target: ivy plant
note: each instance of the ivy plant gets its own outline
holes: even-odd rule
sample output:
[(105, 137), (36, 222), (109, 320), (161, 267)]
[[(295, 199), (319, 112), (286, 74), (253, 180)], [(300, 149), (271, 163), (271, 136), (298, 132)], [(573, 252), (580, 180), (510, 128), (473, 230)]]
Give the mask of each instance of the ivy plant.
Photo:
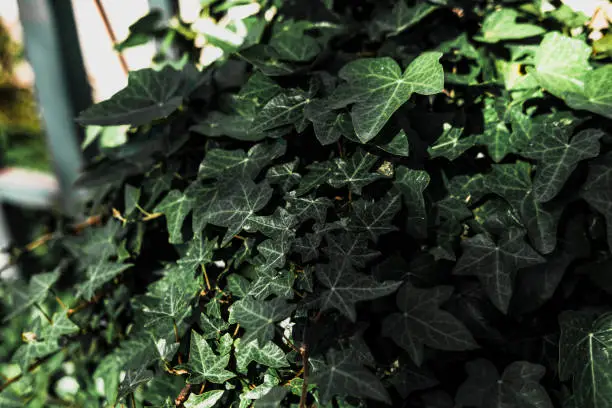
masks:
[[(172, 30), (193, 46), (181, 61), (158, 61), (158, 67), (130, 72), (127, 88), (81, 113), (76, 122), (88, 128), (87, 146), (98, 150), (76, 183), (89, 194), (79, 214), (60, 218), (55, 231), (12, 255), (18, 264), (33, 246), (46, 245), (63, 260), (54, 270), (25, 271), (23, 279), (2, 282), (0, 407), (261, 407), (600, 408), (612, 405), (612, 92), (612, 64), (600, 40), (610, 36), (600, 22), (604, 9), (591, 16), (560, 2), (541, 0), (259, 1), (203, 1), (200, 19), (190, 27), (175, 20), (165, 27), (155, 13), (132, 25), (132, 36), (118, 48), (141, 42), (153, 21), (155, 38), (163, 38)], [(213, 63), (201, 64), (202, 42), (222, 51)]]

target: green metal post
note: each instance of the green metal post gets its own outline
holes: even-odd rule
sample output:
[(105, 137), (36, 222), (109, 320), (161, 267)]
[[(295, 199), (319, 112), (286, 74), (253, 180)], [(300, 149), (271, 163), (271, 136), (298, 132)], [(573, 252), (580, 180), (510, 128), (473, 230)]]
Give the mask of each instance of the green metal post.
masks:
[(73, 79), (67, 75), (69, 68), (61, 47), (79, 47), (78, 39), (74, 33), (72, 42), (61, 41), (52, 0), (18, 0), (20, 18), (24, 32), (24, 43), (27, 56), (35, 74), (35, 88), (47, 137), (48, 146), (53, 159), (62, 198), (61, 206), (67, 213), (73, 213), (77, 200), (73, 184), (77, 177), (82, 166), (82, 158), (78, 140), (79, 129), (73, 120), (77, 113), (73, 103), (70, 83)]

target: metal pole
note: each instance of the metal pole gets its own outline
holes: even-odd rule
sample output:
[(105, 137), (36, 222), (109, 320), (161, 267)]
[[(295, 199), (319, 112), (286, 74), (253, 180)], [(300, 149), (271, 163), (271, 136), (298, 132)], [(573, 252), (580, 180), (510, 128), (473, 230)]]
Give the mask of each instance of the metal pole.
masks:
[[(61, 207), (68, 213), (74, 213), (77, 200), (73, 185), (82, 166), (82, 157), (78, 142), (78, 129), (73, 119), (76, 115), (70, 97), (70, 88), (66, 74), (67, 67), (62, 57), (61, 43), (57, 28), (51, 0), (18, 0), (20, 18), (24, 32), (24, 42), (26, 54), (35, 74), (35, 87), (46, 134), (48, 146), (53, 159), (61, 194)], [(78, 41), (72, 41), (72, 47), (79, 47)]]

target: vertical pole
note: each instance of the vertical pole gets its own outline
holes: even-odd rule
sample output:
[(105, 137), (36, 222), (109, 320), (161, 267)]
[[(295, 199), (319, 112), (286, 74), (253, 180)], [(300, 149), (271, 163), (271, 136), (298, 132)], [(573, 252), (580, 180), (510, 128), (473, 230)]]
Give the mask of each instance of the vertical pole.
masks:
[[(63, 210), (70, 214), (74, 212), (77, 201), (73, 184), (77, 177), (82, 165), (82, 158), (78, 140), (78, 128), (73, 119), (76, 113), (71, 100), (70, 86), (66, 72), (68, 68), (63, 59), (62, 46), (52, 4), (54, 0), (18, 0), (20, 18), (24, 32), (24, 42), (26, 54), (35, 74), (35, 87), (46, 134), (48, 147), (52, 156), (61, 193), (61, 203)], [(80, 47), (76, 35), (69, 46)]]

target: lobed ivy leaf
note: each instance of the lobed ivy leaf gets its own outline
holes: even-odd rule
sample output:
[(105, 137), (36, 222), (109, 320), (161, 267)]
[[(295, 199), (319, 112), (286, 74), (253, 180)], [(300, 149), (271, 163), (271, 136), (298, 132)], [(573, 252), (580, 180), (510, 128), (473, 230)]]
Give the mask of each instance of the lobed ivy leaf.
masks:
[(144, 367), (141, 367), (137, 369), (131, 369), (127, 370), (124, 378), (119, 385), (117, 399), (118, 401), (126, 398), (129, 394), (133, 393), (142, 385), (147, 383), (154, 378), (154, 374), (152, 370), (148, 370)]
[(603, 315), (596, 319), (592, 313), (584, 312), (567, 311), (560, 314), (559, 321), (561, 328), (561, 337), (559, 341), (560, 358), (559, 363), (559, 376), (562, 381), (572, 379), (575, 391), (574, 395), (576, 406), (592, 407), (605, 406), (609, 404), (612, 391), (612, 378), (611, 374), (609, 351), (612, 344), (610, 336), (611, 331), (612, 317), (609, 313)]
[(458, 351), (474, 349), (478, 347), (471, 334), (463, 324), (449, 312), (440, 309), (441, 305), (449, 299), (453, 291), (453, 287), (441, 286), (429, 289), (420, 289), (406, 283), (397, 293), (397, 304), (402, 313), (394, 313), (386, 317), (383, 321), (382, 334), (393, 339), (398, 345), (406, 350), (412, 359), (419, 367), (422, 363), (424, 356), (424, 346), (442, 350)]
[(361, 301), (370, 300), (389, 295), (397, 290), (401, 283), (393, 281), (378, 282), (368, 275), (356, 272), (352, 267), (348, 266), (343, 267), (339, 264), (343, 261), (339, 259), (332, 259), (331, 263), (326, 265), (322, 264), (317, 264), (316, 269), (316, 277), (327, 289), (320, 294), (317, 300), (321, 310), (323, 311), (333, 308), (339, 311), (350, 320), (354, 322), (356, 318), (355, 304)]
[(273, 191), (266, 180), (256, 184), (249, 179), (237, 179), (227, 183), (224, 187), (223, 192), (220, 199), (213, 203), (208, 212), (204, 214), (205, 218), (208, 223), (224, 227), (228, 229), (221, 243), (225, 244), (244, 228), (255, 214), (265, 206), (271, 198)]
[(254, 408), (275, 408), (279, 407), (281, 403), (287, 395), (289, 391), (286, 387), (275, 386), (268, 392), (263, 396), (255, 401)]
[(256, 134), (286, 125), (291, 125), (297, 123), (299, 119), (303, 117), (304, 113), (304, 109), (310, 101), (305, 92), (295, 89), (285, 91), (274, 97), (259, 111), (254, 120), (254, 124), (249, 130), (249, 134)]
[(248, 118), (255, 117), (256, 113), (271, 99), (281, 92), (282, 88), (270, 78), (260, 72), (255, 72), (249, 78), (246, 83), (237, 94), (232, 97), (233, 107), (239, 115)]
[(537, 160), (538, 164), (536, 175), (533, 185), (534, 197), (541, 202), (545, 202), (554, 198), (563, 186), (580, 161), (597, 156), (599, 152), (599, 139), (604, 135), (603, 131), (592, 129), (583, 130), (579, 132), (570, 139), (569, 131), (562, 127), (546, 126), (545, 131), (535, 136), (529, 146), (525, 148), (521, 154), (526, 157)]
[(127, 87), (117, 93), (107, 100), (94, 105), (81, 113), (77, 120), (81, 125), (94, 125), (107, 126), (128, 124), (134, 126), (144, 125), (154, 121), (168, 116), (178, 109), (182, 103), (187, 91), (184, 85), (184, 74), (168, 66), (161, 70), (143, 69), (129, 72)]
[(485, 234), (480, 234), (462, 241), (463, 252), (454, 269), (454, 274), (461, 275), (474, 275), (478, 277), (491, 301), (501, 312), (506, 313), (512, 296), (514, 275), (518, 269), (545, 262), (545, 259), (532, 249), (524, 240), (525, 231), (515, 228), (511, 228), (506, 231), (497, 243)]
[(260, 345), (264, 345), (273, 338), (275, 329), (274, 330), (275, 323), (289, 316), (296, 306), (288, 304), (283, 298), (275, 298), (265, 301), (261, 300), (257, 300), (251, 297), (247, 297), (235, 302), (230, 308), (229, 323), (239, 323), (247, 332), (241, 337), (241, 341), (247, 344), (254, 340)]
[(269, 239), (260, 243), (257, 247), (258, 252), (261, 254), (260, 261), (256, 271), (260, 276), (264, 276), (268, 275), (273, 276), (275, 269), (283, 267), (286, 261), (286, 256), (290, 248), (291, 243), (287, 238), (282, 238), (278, 240)]
[(88, 267), (86, 273), (87, 280), (78, 285), (77, 297), (82, 297), (86, 300), (91, 300), (95, 294), (95, 291), (127, 269), (133, 266), (133, 264), (125, 264), (106, 261), (101, 261)]
[(432, 95), (442, 91), (444, 76), (442, 66), (438, 61), (443, 54), (436, 52), (427, 52), (416, 58), (402, 74), (399, 66), (394, 60), (388, 57), (365, 59), (360, 59), (349, 63), (340, 70), (339, 76), (348, 83), (339, 87), (331, 97), (332, 101), (332, 106), (338, 108), (350, 104), (354, 104), (351, 110), (351, 116), (357, 137), (361, 142), (365, 143), (377, 136), (394, 112), (407, 101), (414, 92), (423, 95)]
[(369, 398), (375, 400), (391, 404), (391, 400), (387, 392), (378, 378), (355, 361), (354, 355), (348, 350), (339, 351), (331, 349), (327, 352), (325, 364), (317, 369), (313, 374), (311, 378), (312, 383), (317, 384), (320, 394), (322, 403), (326, 404), (335, 396), (349, 396)]
[(265, 299), (273, 294), (279, 297), (290, 299), (293, 297), (293, 284), (295, 280), (295, 276), (292, 272), (285, 270), (277, 271), (271, 268), (264, 268), (266, 267), (257, 270), (257, 279), (249, 286), (248, 294), (256, 299)]
[(188, 398), (183, 404), (185, 408), (213, 408), (217, 403), (223, 396), (225, 392), (224, 390), (212, 390), (214, 391), (209, 391), (199, 394), (191, 393)]
[(516, 361), (507, 366), (501, 376), (495, 367), (490, 361), (483, 359), (477, 359), (466, 364), (466, 369), (468, 376), (467, 380), (457, 389), (456, 402), (462, 406), (468, 406), (480, 408), (496, 407), (519, 408), (553, 408), (553, 405), (545, 389), (539, 382), (544, 375), (546, 370), (543, 366), (523, 361)]
[(189, 246), (184, 256), (183, 256), (177, 260), (177, 264), (181, 267), (189, 271), (193, 271), (209, 263), (213, 260), (213, 255), (214, 251), (217, 247), (217, 243), (216, 240), (210, 240), (206, 237), (203, 238), (199, 233), (189, 242)]
[(378, 201), (372, 201), (361, 199), (353, 203), (354, 215), (350, 220), (349, 230), (356, 233), (368, 235), (370, 239), (376, 242), (381, 235), (395, 231), (397, 228), (391, 222), (401, 207), (400, 194), (388, 194)]
[(345, 112), (338, 113), (333, 111), (328, 110), (326, 105), (325, 100), (315, 99), (304, 108), (304, 116), (312, 123), (317, 140), (324, 146), (337, 142), (344, 133), (346, 128), (350, 125), (352, 130), (352, 125), (350, 122), (350, 116)]
[(536, 36), (544, 33), (545, 29), (536, 25), (524, 23), (517, 23), (516, 21), (519, 16), (518, 12), (512, 9), (504, 8), (496, 11), (488, 15), (483, 22), (480, 35), (473, 36), (475, 40), (487, 43), (496, 43), (500, 41), (521, 39)]
[(403, 166), (399, 166), (396, 171), (395, 184), (402, 195), (404, 204), (408, 210), (408, 216), (406, 222), (406, 227), (409, 233), (418, 238), (423, 238), (427, 237), (427, 213), (423, 193), (430, 181), (430, 177), (428, 173), (422, 170), (413, 170)]
[(461, 138), (464, 128), (453, 127), (449, 124), (444, 124), (443, 132), (433, 145), (427, 148), (431, 158), (444, 157), (452, 161), (458, 158), (466, 151), (477, 144), (480, 138), (477, 135)]
[(556, 32), (550, 32), (545, 35), (536, 52), (534, 60), (535, 68), (531, 73), (534, 75), (541, 87), (552, 94), (562, 99), (568, 94), (581, 94), (584, 88), (584, 75), (593, 68), (588, 64), (588, 59), (591, 53), (591, 49), (584, 41), (568, 37)]
[(236, 349), (235, 354), (237, 367), (237, 371), (241, 373), (246, 373), (248, 369), (248, 366), (252, 361), (267, 367), (276, 368), (287, 367), (289, 364), (285, 352), (273, 342), (269, 342), (260, 347), (255, 340), (248, 343), (244, 343), (244, 345), (241, 340), (236, 342)]
[(199, 288), (198, 280), (195, 279), (193, 269), (170, 267), (165, 270), (162, 278), (148, 286), (147, 293), (139, 299), (140, 308), (144, 313), (145, 321), (144, 323), (145, 327), (149, 327), (158, 325), (163, 322), (170, 324), (178, 324), (191, 313), (190, 303), (194, 299)]
[(185, 220), (194, 207), (194, 200), (187, 194), (178, 190), (171, 190), (154, 209), (153, 211), (157, 213), (163, 213), (165, 216), (168, 228), (169, 242), (173, 244), (178, 244), (183, 243), (182, 229)]
[(41, 337), (47, 340), (54, 339), (58, 339), (62, 336), (71, 334), (78, 333), (80, 330), (79, 326), (74, 323), (70, 318), (66, 312), (57, 312), (52, 315), (50, 324), (44, 327), (41, 333)]
[(332, 172), (333, 166), (330, 162), (314, 162), (306, 167), (307, 173), (302, 175), (302, 179), (295, 193), (296, 196), (302, 196), (317, 188), (326, 181)]
[(229, 365), (230, 355), (229, 351), (220, 355), (216, 354), (210, 346), (207, 340), (194, 331), (192, 331), (191, 336), (189, 356), (189, 360), (183, 367), (189, 371), (188, 383), (197, 384), (209, 381), (213, 383), (222, 384), (228, 380), (235, 377), (235, 374), (225, 369)]
[(56, 283), (60, 276), (60, 270), (57, 269), (52, 272), (33, 275), (30, 279), (28, 286), (25, 288), (18, 284), (12, 286), (13, 305), (13, 310), (4, 317), (3, 322), (5, 322), (22, 313), (34, 305), (44, 300), (52, 286)]
[(292, 238), (295, 232), (294, 226), (298, 223), (298, 218), (293, 214), (283, 208), (278, 208), (271, 216), (256, 216), (250, 217), (244, 227), (245, 231), (258, 231), (274, 239), (284, 242)]
[(294, 186), (300, 182), (302, 176), (295, 170), (299, 164), (299, 160), (297, 157), (294, 161), (274, 166), (269, 169), (266, 174), (266, 179), (273, 185), (279, 185), (282, 190), (286, 192), (290, 191)]
[(51, 339), (49, 340), (38, 341), (36, 340), (20, 345), (14, 353), (11, 359), (11, 362), (18, 364), (22, 372), (27, 372), (30, 365), (36, 361), (36, 359), (42, 358), (56, 352), (61, 349), (56, 339)]
[(327, 181), (328, 184), (335, 188), (346, 186), (353, 192), (360, 195), (362, 188), (376, 180), (384, 177), (378, 173), (374, 173), (370, 171), (379, 158), (378, 156), (371, 154), (360, 149), (351, 156), (349, 161), (339, 158), (334, 159), (332, 172)]
[(392, 36), (397, 35), (413, 26), (426, 17), (438, 8), (436, 5), (427, 3), (418, 3), (412, 7), (408, 7), (405, 0), (401, 0), (396, 2), (393, 8), (385, 10), (374, 18), (369, 29), (372, 36), (377, 37), (380, 33), (384, 33), (388, 36)]
[(332, 206), (332, 201), (326, 197), (302, 196), (298, 196), (294, 190), (285, 196), (287, 211), (292, 214), (301, 222), (311, 219), (313, 219), (320, 224), (324, 224), (326, 220), (328, 211)]
[(612, 189), (612, 154), (608, 153), (589, 164), (589, 172), (588, 177), (582, 188), (581, 196), (594, 208), (601, 213), (606, 219), (607, 239), (610, 250), (612, 250), (612, 199), (611, 195)]
[(293, 250), (299, 254), (300, 254), (303, 263), (305, 263), (317, 259), (319, 256), (319, 249), (322, 239), (323, 238), (321, 234), (311, 233), (307, 233), (302, 237), (296, 239), (293, 244)]
[(274, 56), (281, 60), (299, 62), (303, 62), (311, 60), (317, 56), (322, 49), (316, 39), (305, 33), (305, 29), (309, 28), (311, 22), (302, 21), (297, 22), (288, 22), (280, 25), (277, 31), (273, 35), (269, 43), (270, 47), (274, 52)]
[(612, 118), (612, 93), (609, 84), (612, 80), (612, 66), (606, 65), (586, 73), (584, 77), (584, 89), (579, 93), (567, 93), (564, 98), (566, 102), (572, 109), (585, 110), (599, 114), (608, 118)]
[(559, 208), (547, 209), (535, 198), (530, 174), (531, 168), (527, 162), (517, 162), (513, 164), (494, 165), (491, 173), (470, 179), (468, 183), (456, 189), (455, 194), (465, 194), (467, 201), (477, 201), (485, 195), (490, 193), (498, 195), (505, 199), (514, 209), (519, 216), (528, 233), (533, 244), (538, 251), (546, 254), (552, 252), (556, 245), (556, 236), (557, 224), (560, 213)]
[(214, 149), (208, 151), (198, 170), (198, 176), (203, 179), (212, 178), (227, 178), (233, 176), (243, 178), (253, 178), (257, 176), (261, 170), (273, 160), (283, 155), (286, 150), (286, 144), (280, 141), (271, 143), (260, 143), (255, 145), (246, 153), (242, 150), (236, 150)]
[(327, 248), (323, 249), (329, 259), (333, 261), (334, 265), (340, 269), (348, 269), (352, 266), (359, 267), (365, 267), (367, 263), (375, 259), (381, 255), (379, 251), (368, 248), (368, 244), (367, 237), (363, 235), (354, 235), (347, 232), (332, 232), (326, 235)]

